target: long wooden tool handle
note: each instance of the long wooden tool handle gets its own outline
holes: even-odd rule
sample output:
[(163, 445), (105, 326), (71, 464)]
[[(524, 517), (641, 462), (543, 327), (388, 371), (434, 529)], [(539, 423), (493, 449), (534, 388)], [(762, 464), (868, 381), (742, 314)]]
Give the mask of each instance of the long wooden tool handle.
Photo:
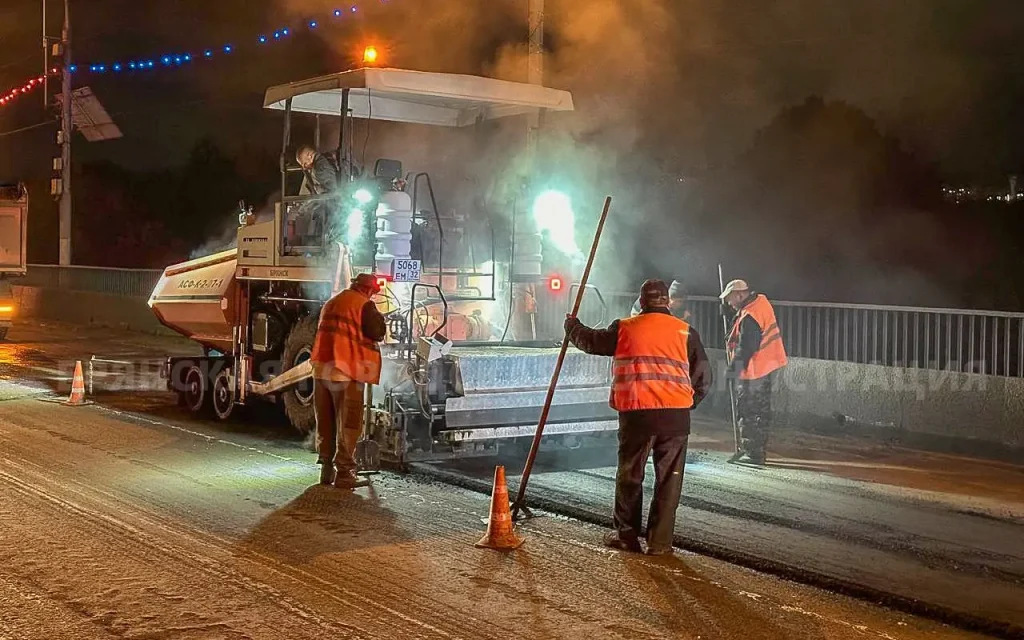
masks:
[[(738, 421), (736, 399), (735, 384), (733, 380), (727, 378), (727, 385), (729, 396), (730, 408), (734, 437), (735, 452), (740, 452), (741, 436)], [(727, 370), (732, 364), (732, 359), (729, 354), (728, 343), (730, 332), (728, 321), (723, 301), (721, 311), (724, 333), (726, 344), (726, 354)], [(718, 271), (720, 286), (720, 291), (724, 291), (724, 283), (723, 272), (721, 262), (718, 265)], [(728, 370), (726, 374), (728, 377)]]
[[(521, 507), (525, 506), (525, 495), (535, 459), (537, 455), (557, 384), (567, 351), (569, 343), (567, 337), (562, 343), (556, 365), (551, 378), (545, 401), (531, 447), (521, 477), (517, 496), (512, 508), (512, 519), (515, 520)], [(605, 199), (586, 267), (584, 271), (571, 314), (574, 318), (578, 314), (603, 230), (611, 205), (611, 195)]]

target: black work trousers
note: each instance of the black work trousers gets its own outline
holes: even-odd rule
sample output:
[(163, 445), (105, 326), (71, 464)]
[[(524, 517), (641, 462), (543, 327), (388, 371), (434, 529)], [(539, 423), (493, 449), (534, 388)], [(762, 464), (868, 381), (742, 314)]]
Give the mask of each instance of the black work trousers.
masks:
[(737, 396), (738, 422), (741, 438), (741, 449), (753, 459), (764, 461), (772, 421), (771, 400), (774, 372), (758, 379), (738, 381)]
[(647, 540), (648, 548), (663, 549), (671, 547), (675, 523), (675, 516), (680, 500), (687, 447), (688, 435), (650, 435), (650, 431), (641, 431), (620, 428), (618, 435), (619, 440), (614, 515), (614, 525), (621, 539), (627, 541), (639, 539), (642, 528), (643, 483), (648, 456), (653, 453), (655, 473), (654, 491), (648, 519)]

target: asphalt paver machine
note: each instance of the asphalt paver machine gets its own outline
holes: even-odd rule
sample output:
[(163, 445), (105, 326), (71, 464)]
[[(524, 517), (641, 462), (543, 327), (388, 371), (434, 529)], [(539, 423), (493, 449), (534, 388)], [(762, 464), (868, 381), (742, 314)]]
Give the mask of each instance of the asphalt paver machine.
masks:
[[(309, 358), (321, 306), (357, 272), (374, 272), (384, 289), (376, 301), (388, 322), (382, 382), (368, 393), (364, 440), (385, 461), (403, 465), (409, 461), (495, 452), (498, 446), (527, 444), (534, 433), (561, 339), (561, 320), (572, 292), (571, 273), (551, 282), (543, 267), (549, 248), (531, 215), (440, 212), (429, 165), (409, 172), (400, 160), (381, 158), (369, 169), (357, 166), (353, 131), (359, 119), (473, 131), (494, 121), (573, 109), (572, 96), (566, 91), (475, 76), (370, 68), (333, 74), (267, 89), (264, 107), (284, 111), (280, 197), (271, 220), (260, 221), (243, 207), (239, 215), (236, 248), (167, 267), (148, 302), (161, 323), (203, 345), (204, 356), (168, 358), (165, 369), (168, 385), (188, 410), (229, 420), (239, 405), (269, 400), (282, 404), (293, 427), (306, 434), (315, 428)], [(545, 443), (573, 448), (614, 435), (615, 417), (606, 404), (610, 362), (570, 350), (545, 433)], [(328, 151), (339, 177), (339, 189), (327, 194), (293, 193), (292, 185), (303, 170), (296, 165), (292, 133), (295, 118), (316, 119), (315, 140), (319, 141), (321, 121), (338, 128), (337, 145)], [(502, 225), (503, 256), (496, 256), (495, 219), (512, 222)], [(374, 467), (378, 457), (363, 462)]]

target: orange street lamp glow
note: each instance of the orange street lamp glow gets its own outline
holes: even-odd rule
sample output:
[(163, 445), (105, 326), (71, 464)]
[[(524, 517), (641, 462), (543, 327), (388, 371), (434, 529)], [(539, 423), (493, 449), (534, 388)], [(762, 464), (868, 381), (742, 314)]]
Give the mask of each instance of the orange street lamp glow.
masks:
[(363, 61), (366, 63), (372, 64), (376, 62), (378, 58), (378, 52), (376, 48), (372, 46), (369, 46), (364, 49), (363, 56)]

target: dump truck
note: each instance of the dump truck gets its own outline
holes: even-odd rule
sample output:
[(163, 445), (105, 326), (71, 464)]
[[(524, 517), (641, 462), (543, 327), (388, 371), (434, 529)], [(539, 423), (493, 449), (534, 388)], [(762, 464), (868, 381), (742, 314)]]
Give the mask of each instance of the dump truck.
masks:
[(13, 292), (12, 279), (26, 275), (27, 266), (27, 227), (29, 198), (26, 186), (22, 183), (0, 183), (0, 340), (5, 340), (17, 310), (17, 305)]
[[(263, 107), (284, 112), (280, 165), (281, 195), (271, 220), (261, 221), (242, 205), (235, 248), (167, 267), (148, 301), (161, 323), (203, 345), (203, 356), (168, 358), (162, 371), (187, 410), (229, 420), (239, 405), (265, 401), (281, 403), (290, 423), (303, 434), (314, 429), (310, 356), (321, 306), (357, 272), (375, 273), (383, 290), (375, 300), (387, 320), (382, 383), (368, 389), (362, 451), (371, 451), (362, 466), (496, 452), (499, 445), (521, 447), (533, 437), (562, 336), (561, 323), (575, 289), (570, 272), (546, 273), (546, 265), (572, 263), (566, 256), (544, 255), (555, 251), (540, 232), (536, 217), (518, 211), (515, 202), (490, 203), (497, 213), (440, 211), (429, 166), (406, 172), (400, 159), (378, 158), (371, 171), (359, 168), (354, 149), (366, 144), (352, 134), (357, 120), (435, 127), (486, 136), (489, 123), (525, 118), (574, 108), (567, 91), (476, 76), (367, 67), (268, 88)], [(569, 351), (545, 434), (545, 445), (574, 447), (615, 436), (616, 417), (606, 404), (610, 367), (608, 360)], [(303, 170), (296, 164), (292, 133), (296, 118), (315, 125), (314, 141), (321, 141), (321, 124), (337, 127), (336, 145), (319, 149), (333, 157), (341, 185), (334, 193), (315, 195), (297, 192), (294, 185)], [(501, 226), (508, 250), (496, 257), (495, 220), (512, 221)], [(561, 201), (547, 193), (545, 202)]]

